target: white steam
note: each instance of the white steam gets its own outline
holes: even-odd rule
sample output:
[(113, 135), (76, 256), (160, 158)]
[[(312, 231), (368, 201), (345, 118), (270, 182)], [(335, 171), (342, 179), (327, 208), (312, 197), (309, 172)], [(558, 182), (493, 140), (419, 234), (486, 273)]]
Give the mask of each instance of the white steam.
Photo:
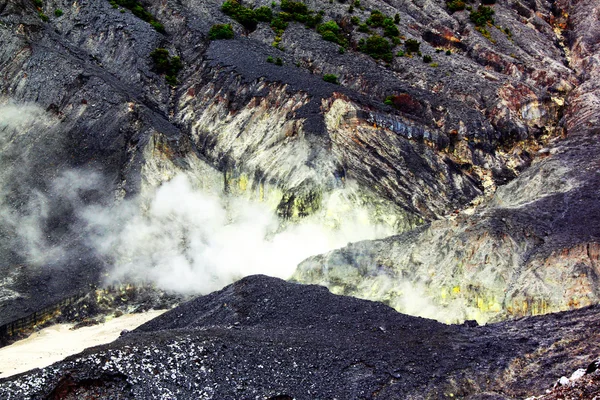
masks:
[[(106, 278), (108, 283), (128, 282), (153, 284), (164, 289), (184, 293), (208, 293), (247, 275), (260, 273), (288, 279), (301, 261), (310, 256), (328, 251), (354, 241), (384, 237), (394, 232), (389, 226), (371, 224), (367, 209), (354, 207), (356, 196), (352, 184), (325, 197), (322, 208), (316, 215), (295, 223), (282, 221), (275, 213), (272, 202), (252, 201), (240, 196), (226, 195), (217, 187), (210, 189), (194, 171), (177, 173), (167, 181), (147, 190), (137, 198), (118, 201), (111, 205), (91, 205), (84, 198), (88, 192), (104, 192), (107, 186), (102, 177), (93, 172), (83, 170), (62, 172), (42, 190), (21, 187), (19, 175), (28, 171), (27, 148), (55, 122), (52, 116), (35, 104), (17, 104), (0, 98), (0, 211), (0, 235), (10, 239), (2, 247), (19, 254), (28, 265), (42, 267), (59, 266), (63, 263), (80, 258), (67, 243), (62, 243), (45, 231), (63, 211), (76, 214), (74, 220), (64, 221), (64, 229), (72, 232), (69, 240), (85, 240), (87, 246), (113, 265)], [(16, 185), (27, 196), (18, 201), (8, 200)], [(299, 160), (282, 157), (292, 164)]]
[(7, 202), (9, 184), (13, 186), (17, 185), (21, 174), (27, 170), (27, 163), (14, 155), (23, 152), (21, 139), (29, 135), (32, 130), (42, 129), (52, 123), (51, 119), (43, 109), (32, 103), (18, 104), (0, 97), (0, 234), (4, 236), (5, 243), (3, 247), (11, 247), (18, 253), (24, 256), (26, 261), (32, 265), (40, 265), (52, 258), (60, 257), (61, 249), (47, 243), (42, 228), (44, 221), (48, 216), (49, 206), (47, 200), (47, 196), (36, 191), (31, 192), (29, 198), (25, 204), (19, 204), (19, 209)]
[(6, 102), (2, 105), (2, 99), (0, 99), (0, 131), (6, 130), (6, 128), (13, 129), (25, 128), (37, 121), (44, 120), (46, 116), (44, 110), (34, 104), (18, 104), (11, 102)]
[(89, 235), (99, 252), (112, 258), (115, 267), (109, 277), (109, 282), (141, 282), (152, 283), (163, 289), (184, 293), (206, 293), (220, 288), (244, 276), (259, 273), (288, 279), (301, 261), (311, 255), (322, 253), (353, 241), (384, 236), (390, 233), (390, 229), (366, 223), (361, 212), (349, 213), (341, 224), (333, 230), (324, 225), (322, 220), (308, 218), (301, 223), (284, 225), (266, 205), (237, 197), (218, 196), (194, 188), (188, 176), (181, 174), (158, 187), (148, 198), (123, 202), (111, 209), (95, 207), (82, 210), (81, 215), (95, 234)]

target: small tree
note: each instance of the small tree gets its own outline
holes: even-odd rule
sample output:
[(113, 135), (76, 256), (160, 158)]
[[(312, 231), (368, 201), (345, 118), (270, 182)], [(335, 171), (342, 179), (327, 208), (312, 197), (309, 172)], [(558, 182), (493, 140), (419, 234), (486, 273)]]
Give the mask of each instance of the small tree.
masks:
[(382, 59), (385, 61), (389, 62), (393, 59), (393, 55), (391, 52), (391, 46), (389, 42), (384, 38), (378, 35), (373, 35), (364, 40), (359, 41), (359, 49), (363, 52), (367, 54), (376, 59)]
[(398, 29), (391, 18), (388, 18), (384, 20), (384, 21), (383, 27), (384, 35), (388, 37), (396, 37), (400, 35), (400, 33)]

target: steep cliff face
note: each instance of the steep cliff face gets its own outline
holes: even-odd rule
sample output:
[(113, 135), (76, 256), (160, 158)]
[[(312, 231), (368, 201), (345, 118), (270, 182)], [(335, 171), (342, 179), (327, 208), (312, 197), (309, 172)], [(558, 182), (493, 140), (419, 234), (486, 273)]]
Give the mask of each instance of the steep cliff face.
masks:
[[(548, 148), (540, 150), (532, 166), (515, 180), (499, 188), (491, 199), (483, 205), (434, 222), (421, 230), (376, 242), (353, 244), (344, 249), (307, 260), (299, 268), (295, 276), (299, 281), (324, 283), (335, 291), (366, 298), (384, 300), (398, 309), (449, 321), (475, 318), (481, 321), (509, 316), (534, 315), (596, 303), (599, 299), (598, 274), (598, 222), (600, 215), (596, 190), (598, 179), (596, 116), (599, 110), (595, 60), (598, 56), (597, 39), (598, 21), (590, 21), (589, 15), (597, 15), (599, 7), (596, 3), (582, 1), (570, 5), (573, 11), (569, 16), (571, 53), (577, 78), (581, 83), (567, 99), (568, 106), (565, 114), (566, 138), (554, 141)], [(433, 300), (422, 307), (414, 307), (414, 294)], [(558, 14), (567, 13), (567, 9), (555, 9)]]
[[(4, 106), (32, 104), (37, 108), (28, 124), (2, 126), (2, 201), (12, 218), (0, 226), (2, 237), (0, 270), (11, 278), (4, 281), (1, 324), (96, 285), (115, 260), (88, 243), (96, 228), (83, 225), (78, 210), (88, 205), (109, 207), (154, 189), (183, 171), (197, 187), (244, 197), (266, 203), (286, 225), (312, 217), (329, 227), (339, 227), (347, 210), (355, 210), (371, 224), (386, 226), (387, 232), (400, 233), (481, 201), (480, 195), (491, 195), (497, 186), (508, 183), (530, 165), (536, 154), (564, 132), (574, 121), (576, 98), (586, 102), (591, 89), (583, 86), (594, 39), (570, 10), (584, 5), (563, 6), (545, 1), (517, 2), (497, 1), (492, 22), (475, 25), (468, 11), (449, 12), (444, 1), (365, 1), (350, 12), (348, 3), (308, 1), (305, 5), (325, 21), (336, 20), (338, 44), (325, 40), (318, 31), (291, 20), (283, 31), (261, 22), (248, 30), (221, 11), (222, 2), (148, 1), (140, 5), (165, 27), (156, 29), (126, 9), (104, 1), (0, 1), (0, 100)], [(397, 21), (388, 43), (399, 42), (380, 60), (365, 54), (369, 36), (385, 32), (375, 23), (360, 29), (353, 17), (361, 24), (377, 15), (376, 9)], [(169, 85), (149, 54), (161, 47), (183, 61), (176, 85)], [(233, 23), (234, 40), (208, 40), (208, 32), (214, 23)], [(560, 42), (567, 13), (574, 28), (566, 39), (576, 63), (572, 70)], [(516, 237), (501, 244), (513, 258), (515, 246), (525, 251), (538, 244)], [(447, 230), (434, 234), (444, 245), (457, 239)], [(27, 219), (38, 227), (24, 238), (21, 222)], [(337, 75), (338, 85), (322, 81), (324, 73)], [(499, 252), (497, 266), (515, 263)], [(587, 147), (569, 142), (563, 146), (573, 152)], [(585, 92), (574, 92), (573, 102), (566, 103), (566, 97), (574, 87)], [(244, 5), (263, 6), (272, 4), (258, 0)], [(443, 220), (434, 224), (459, 224)], [(282, 12), (280, 3), (272, 11)]]
[[(599, 185), (596, 156), (598, 147), (594, 138), (568, 140), (553, 148), (555, 153), (534, 164), (518, 178), (499, 189), (487, 205), (466, 210), (454, 216), (436, 221), (427, 226), (409, 233), (373, 242), (363, 242), (303, 261), (294, 278), (300, 281), (324, 283), (335, 292), (384, 301), (401, 311), (437, 318), (448, 322), (470, 319), (485, 321), (509, 316), (534, 315), (592, 304), (598, 302), (598, 220), (600, 216), (595, 188)], [(432, 301), (415, 301), (419, 296)]]

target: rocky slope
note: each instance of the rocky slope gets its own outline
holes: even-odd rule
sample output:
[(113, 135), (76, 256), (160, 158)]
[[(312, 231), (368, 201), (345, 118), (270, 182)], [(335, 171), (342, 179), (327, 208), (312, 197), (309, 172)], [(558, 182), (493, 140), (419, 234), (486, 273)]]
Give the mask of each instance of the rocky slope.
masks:
[[(324, 284), (337, 293), (384, 301), (398, 310), (441, 319), (448, 322), (476, 319), (482, 322), (511, 316), (534, 315), (598, 303), (599, 295), (598, 269), (599, 265), (600, 214), (596, 189), (600, 185), (597, 160), (598, 144), (595, 137), (575, 137), (557, 143), (549, 156), (534, 164), (518, 178), (499, 189), (489, 203), (431, 223), (425, 227), (400, 235), (373, 242), (359, 242), (321, 256), (312, 257), (301, 264), (294, 277), (298, 281)], [(414, 301), (419, 297), (431, 301)]]
[[(0, 99), (4, 118), (11, 107), (31, 107), (29, 118), (0, 123), (2, 219), (0, 231), (0, 313), (0, 327), (6, 330), (22, 317), (35, 323), (41, 310), (44, 320), (63, 301), (76, 298), (103, 283), (115, 260), (115, 251), (102, 252), (89, 241), (97, 229), (83, 223), (81, 210), (90, 206), (108, 208), (150, 191), (185, 170), (199, 187), (264, 202), (286, 223), (296, 223), (311, 215), (336, 229), (350, 210), (361, 209), (371, 224), (383, 224), (396, 233), (411, 231), (376, 243), (362, 243), (303, 264), (295, 279), (324, 283), (339, 291), (386, 301), (402, 309), (404, 292), (428, 295), (437, 307), (460, 301), (469, 311), (450, 315), (450, 319), (528, 314), (589, 304), (597, 300), (597, 217), (594, 160), (597, 101), (597, 5), (592, 1), (496, 1), (492, 23), (475, 26), (468, 11), (450, 12), (444, 1), (363, 1), (350, 12), (349, 3), (306, 1), (306, 6), (325, 21), (336, 20), (338, 44), (323, 39), (319, 31), (292, 20), (282, 32), (261, 21), (249, 30), (221, 11), (222, 2), (146, 1), (141, 4), (165, 29), (156, 29), (124, 8), (104, 1), (0, 0)], [(377, 60), (365, 53), (363, 40), (384, 30), (374, 25), (358, 28), (378, 11), (399, 18), (391, 60)], [(150, 55), (158, 47), (183, 61), (175, 86), (170, 86)], [(234, 39), (209, 41), (208, 32), (215, 23), (233, 23)], [(505, 185), (489, 202), (467, 214), (445, 218), (456, 210), (481, 203), (481, 195), (492, 195), (498, 185)], [(353, 194), (329, 203), (335, 192), (350, 187)], [(340, 85), (324, 82), (323, 74), (336, 74)], [(409, 57), (410, 39), (421, 44)], [(357, 258), (346, 262), (337, 260), (342, 253)], [(244, 4), (271, 7), (266, 0)]]
[[(568, 36), (572, 65), (578, 85), (568, 96), (564, 116), (566, 137), (552, 141), (547, 147), (539, 151), (532, 165), (519, 177), (498, 189), (489, 201), (409, 233), (372, 243), (358, 243), (341, 250), (309, 259), (300, 266), (295, 276), (298, 281), (325, 284), (337, 292), (386, 301), (397, 309), (452, 321), (475, 318), (482, 322), (512, 316), (533, 315), (598, 303), (599, 296), (598, 275), (599, 224), (600, 213), (596, 188), (598, 184), (597, 140), (599, 103), (597, 81), (598, 35), (600, 23), (589, 16), (599, 14), (599, 4), (590, 1), (555, 4), (555, 14), (569, 15), (570, 30)], [(430, 302), (414, 304), (414, 296), (428, 298)]]
[(599, 351), (595, 328), (600, 317), (597, 307), (481, 327), (461, 325), (449, 326), (430, 320), (400, 314), (383, 304), (330, 294), (325, 288), (309, 285), (299, 285), (263, 276), (251, 276), (210, 295), (193, 300), (126, 334), (112, 344), (91, 349), (50, 367), (0, 381), (0, 392), (5, 399), (69, 399), (94, 398), (143, 399), (153, 398), (206, 399), (254, 398), (258, 399), (373, 398), (392, 399), (455, 398), (484, 399), (509, 399), (544, 393), (561, 375), (596, 361), (588, 355)]

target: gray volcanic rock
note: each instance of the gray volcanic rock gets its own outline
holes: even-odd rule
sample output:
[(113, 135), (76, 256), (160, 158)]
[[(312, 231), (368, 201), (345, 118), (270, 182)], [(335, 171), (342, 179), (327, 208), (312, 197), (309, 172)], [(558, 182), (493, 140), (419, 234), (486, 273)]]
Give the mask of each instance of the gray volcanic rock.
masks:
[[(600, 205), (597, 192), (600, 182), (600, 171), (597, 157), (600, 147), (595, 137), (575, 137), (556, 143), (551, 154), (537, 162), (515, 180), (500, 188), (486, 204), (434, 222), (425, 227), (400, 235), (374, 241), (359, 242), (323, 255), (309, 258), (300, 264), (294, 276), (294, 280), (325, 285), (336, 293), (385, 302), (398, 310), (451, 322), (474, 318), (482, 322), (514, 316), (535, 315), (594, 304), (600, 300), (600, 288), (598, 278), (600, 263)], [(419, 302), (416, 297), (429, 300)]]
[[(571, 28), (568, 37), (574, 68), (580, 83), (568, 96), (564, 118), (566, 138), (554, 140), (545, 148), (538, 151), (532, 165), (520, 176), (497, 190), (493, 196), (479, 206), (437, 221), (419, 230), (378, 241), (353, 244), (343, 249), (309, 259), (300, 266), (295, 276), (297, 281), (324, 284), (335, 292), (386, 302), (399, 310), (451, 321), (477, 318), (481, 322), (513, 316), (534, 315), (597, 303), (600, 298), (599, 275), (600, 210), (598, 162), (597, 119), (600, 110), (598, 78), (598, 20), (590, 21), (590, 15), (598, 15), (600, 5), (592, 0), (567, 3), (556, 3), (555, 13), (564, 23), (568, 14)], [(413, 305), (415, 297), (430, 300)]]
[[(2, 136), (0, 159), (4, 168), (1, 185), (3, 221), (0, 225), (0, 270), (3, 276), (13, 277), (5, 285), (18, 299), (6, 302), (0, 297), (0, 326), (50, 306), (68, 297), (89, 291), (91, 286), (98, 284), (107, 260), (99, 258), (85, 239), (85, 235), (74, 211), (87, 204), (106, 205), (113, 203), (117, 189), (134, 193), (140, 186), (141, 152), (151, 134), (157, 130), (177, 141), (179, 132), (158, 109), (155, 101), (144, 94), (150, 83), (125, 78), (129, 70), (139, 74), (136, 54), (113, 61), (113, 68), (108, 68), (86, 47), (93, 44), (88, 40), (95, 27), (107, 26), (106, 21), (92, 16), (106, 14), (110, 6), (106, 3), (91, 3), (84, 13), (74, 9), (70, 19), (57, 19), (53, 28), (39, 20), (32, 2), (5, 1), (0, 4), (2, 22), (0, 28), (2, 84), (0, 93), (2, 104), (34, 105), (46, 113), (36, 114), (37, 120), (20, 126), (0, 125)], [(158, 34), (146, 24), (131, 15), (126, 17), (119, 15), (120, 19), (129, 18), (129, 29), (144, 31), (146, 45), (136, 44), (135, 48), (146, 53), (156, 46)], [(39, 243), (26, 243), (19, 237), (32, 226), (23, 226), (29, 215), (32, 224)], [(108, 37), (103, 46), (121, 47), (121, 40)], [(76, 180), (62, 179), (74, 170), (82, 171)], [(139, 68), (150, 75), (149, 64), (145, 61)], [(38, 259), (28, 251), (29, 245), (36, 250)]]
[(293, 284), (263, 276), (250, 276), (215, 293), (191, 301), (126, 334), (111, 344), (90, 349), (47, 368), (0, 381), (0, 394), (6, 399), (69, 399), (93, 397), (123, 399), (177, 398), (182, 399), (286, 399), (359, 398), (410, 399), (457, 397), (462, 398), (522, 398), (528, 395), (540, 393), (562, 375), (595, 360), (585, 355), (599, 351), (595, 330), (600, 316), (596, 307), (575, 311), (480, 327), (452, 326), (425, 319), (403, 315), (380, 303), (333, 295), (322, 287)]
[[(368, 207), (370, 222), (386, 224), (398, 234), (463, 208), (514, 179), (531, 164), (535, 153), (573, 126), (576, 102), (565, 102), (572, 91), (585, 103), (595, 88), (585, 71), (593, 71), (595, 24), (582, 21), (595, 11), (593, 2), (497, 1), (493, 24), (477, 31), (466, 11), (450, 13), (443, 0), (421, 2), (366, 0), (350, 14), (347, 3), (308, 1), (306, 6), (337, 22), (349, 47), (341, 55), (337, 44), (323, 40), (317, 32), (292, 21), (280, 38), (264, 22), (251, 32), (220, 11), (221, 1), (148, 1), (143, 4), (166, 28), (163, 35), (128, 11), (101, 1), (45, 0), (39, 10), (28, 0), (0, 0), (0, 104), (33, 104), (44, 112), (37, 121), (14, 127), (1, 126), (1, 187), (3, 219), (0, 224), (0, 273), (8, 278), (0, 281), (0, 328), (35, 313), (67, 298), (76, 297), (98, 286), (113, 260), (89, 245), (90, 230), (81, 224), (77, 210), (86, 205), (111, 206), (142, 191), (145, 185), (158, 186), (179, 171), (192, 171), (208, 181), (219, 181), (223, 192), (269, 201), (283, 220), (294, 222), (323, 210), (327, 194), (355, 183), (357, 195), (350, 201), (351, 208)], [(437, 65), (424, 63), (421, 56), (395, 56), (389, 64), (359, 52), (360, 41), (368, 36), (351, 23), (351, 15), (364, 22), (376, 8), (390, 16), (399, 13), (401, 40), (419, 40), (421, 55), (430, 55)], [(181, 57), (184, 67), (174, 88), (152, 66), (150, 53), (159, 47)], [(207, 34), (214, 23), (233, 23), (235, 39), (209, 42)], [(23, 219), (38, 227), (25, 241)], [(322, 75), (338, 74), (340, 85), (323, 82)], [(84, 173), (74, 182), (63, 178), (74, 170)], [(281, 67), (266, 62), (269, 56), (283, 59)], [(502, 258), (493, 269), (503, 268), (509, 258)], [(573, 37), (561, 36), (568, 23)], [(567, 49), (577, 61), (571, 70)], [(262, 0), (247, 3), (257, 6), (270, 4)], [(402, 44), (392, 48), (395, 54), (404, 49)], [(50, 16), (47, 22), (40, 20), (39, 13)], [(372, 33), (383, 34), (381, 28), (371, 28)], [(383, 104), (391, 96), (393, 106)], [(564, 238), (569, 228), (556, 236)], [(466, 253), (458, 247), (457, 257)], [(589, 243), (596, 237), (592, 229)]]

